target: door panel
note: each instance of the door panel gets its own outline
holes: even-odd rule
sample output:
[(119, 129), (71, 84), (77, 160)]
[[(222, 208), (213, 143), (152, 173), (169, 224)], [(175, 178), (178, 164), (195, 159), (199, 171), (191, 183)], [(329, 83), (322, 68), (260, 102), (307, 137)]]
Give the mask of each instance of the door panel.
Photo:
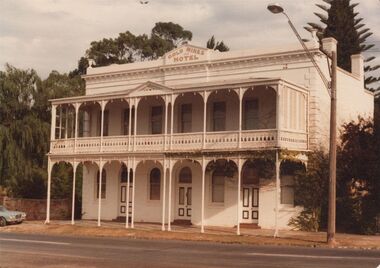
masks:
[(177, 212), (176, 219), (190, 220), (191, 218), (192, 211), (191, 207), (192, 203), (192, 189), (191, 184), (186, 184), (182, 183), (178, 185), (177, 190)]
[(252, 223), (250, 224), (258, 223), (259, 211), (258, 212), (259, 202), (259, 188), (252, 186), (248, 185), (242, 187), (242, 217), (241, 222), (244, 223)]

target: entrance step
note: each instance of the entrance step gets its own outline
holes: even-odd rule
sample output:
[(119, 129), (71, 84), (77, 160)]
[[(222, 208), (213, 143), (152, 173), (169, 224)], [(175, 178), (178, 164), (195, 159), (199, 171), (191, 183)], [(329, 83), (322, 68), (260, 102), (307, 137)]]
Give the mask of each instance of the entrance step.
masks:
[(179, 225), (188, 226), (192, 225), (192, 224), (190, 220), (185, 220), (177, 219), (173, 221), (172, 224), (175, 225)]
[(260, 225), (259, 227), (258, 224), (242, 223), (240, 223), (240, 228), (255, 229), (261, 229)]
[[(124, 216), (119, 216), (111, 221), (116, 222), (124, 222), (125, 224), (126, 220), (126, 217)], [(128, 218), (129, 222), (131, 222), (131, 217)]]

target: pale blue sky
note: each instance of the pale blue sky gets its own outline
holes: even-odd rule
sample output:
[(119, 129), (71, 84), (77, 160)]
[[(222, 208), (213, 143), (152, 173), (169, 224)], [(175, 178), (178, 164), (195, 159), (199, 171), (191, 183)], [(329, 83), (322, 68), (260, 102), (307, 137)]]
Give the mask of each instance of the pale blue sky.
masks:
[[(269, 46), (276, 46), (280, 43), (293, 43), (297, 41), (288, 26), (284, 16), (270, 14), (265, 7), (273, 1), (263, 0), (150, 0), (148, 5), (142, 5), (136, 0), (0, 0), (0, 68), (3, 69), (6, 62), (20, 68), (34, 68), (42, 77), (46, 77), (51, 70), (57, 70), (61, 72), (67, 72), (75, 68), (78, 60), (89, 46), (90, 42), (105, 37), (115, 37), (121, 32), (128, 30), (136, 34), (149, 33), (155, 22), (162, 21), (172, 21), (193, 32), (193, 44), (204, 46), (208, 38), (214, 34), (218, 40), (224, 40), (232, 50)], [(309, 38), (309, 33), (303, 30), (307, 21), (318, 21), (313, 12), (320, 10), (314, 4), (323, 2), (323, 0), (278, 0), (284, 7), (303, 37)], [(361, 4), (357, 8), (367, 27), (371, 28), (374, 33), (370, 40), (375, 42), (380, 52), (380, 0), (355, 0)], [(380, 53), (374, 54), (380, 59)]]

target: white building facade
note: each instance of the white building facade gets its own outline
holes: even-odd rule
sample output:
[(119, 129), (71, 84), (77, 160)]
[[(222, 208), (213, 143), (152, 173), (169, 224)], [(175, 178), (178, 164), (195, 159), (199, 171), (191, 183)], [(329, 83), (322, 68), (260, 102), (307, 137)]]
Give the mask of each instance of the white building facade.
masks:
[[(48, 155), (49, 169), (47, 223), (50, 219), (50, 195), (51, 171), (54, 164), (62, 161), (72, 163), (75, 172), (78, 165), (83, 165), (82, 213), (84, 219), (96, 219), (99, 226), (102, 220), (127, 219), (126, 226), (134, 227), (134, 222), (153, 222), (162, 224), (162, 229), (170, 230), (173, 223), (189, 223), (200, 226), (202, 231), (209, 226), (236, 227), (239, 234), (241, 225), (253, 225), (263, 228), (287, 229), (289, 220), (303, 209), (294, 205), (293, 175), (287, 165), (302, 168), (306, 152), (327, 146), (328, 138), (330, 98), (323, 82), (302, 48), (297, 46), (277, 49), (220, 52), (186, 44), (166, 54), (158, 60), (103, 67), (89, 68), (84, 78), (86, 82), (86, 92), (84, 96), (52, 100), (52, 122), (50, 151)], [(338, 123), (354, 119), (359, 115), (371, 116), (373, 112), (373, 95), (363, 88), (363, 58), (359, 55), (352, 57), (353, 73), (338, 70)], [(307, 43), (310, 51), (324, 72), (328, 76), (327, 58), (316, 43)], [(334, 40), (326, 39), (323, 44), (327, 48), (334, 49)]]

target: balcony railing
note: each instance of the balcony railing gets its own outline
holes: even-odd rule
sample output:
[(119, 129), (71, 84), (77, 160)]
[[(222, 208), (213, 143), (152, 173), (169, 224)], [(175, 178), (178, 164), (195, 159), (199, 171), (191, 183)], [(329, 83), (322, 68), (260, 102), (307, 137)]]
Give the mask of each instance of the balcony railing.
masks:
[(51, 146), (50, 153), (55, 154), (80, 154), (103, 153), (152, 152), (185, 152), (198, 151), (203, 149), (210, 150), (263, 149), (277, 146), (288, 149), (307, 150), (307, 133), (272, 129), (270, 130), (250, 130), (242, 131), (240, 135), (238, 131), (213, 132), (209, 132), (205, 134), (201, 132), (193, 133), (181, 133), (170, 135), (140, 135), (128, 137), (129, 136), (117, 136), (97, 137), (89, 137), (74, 139), (63, 139), (51, 141)]

